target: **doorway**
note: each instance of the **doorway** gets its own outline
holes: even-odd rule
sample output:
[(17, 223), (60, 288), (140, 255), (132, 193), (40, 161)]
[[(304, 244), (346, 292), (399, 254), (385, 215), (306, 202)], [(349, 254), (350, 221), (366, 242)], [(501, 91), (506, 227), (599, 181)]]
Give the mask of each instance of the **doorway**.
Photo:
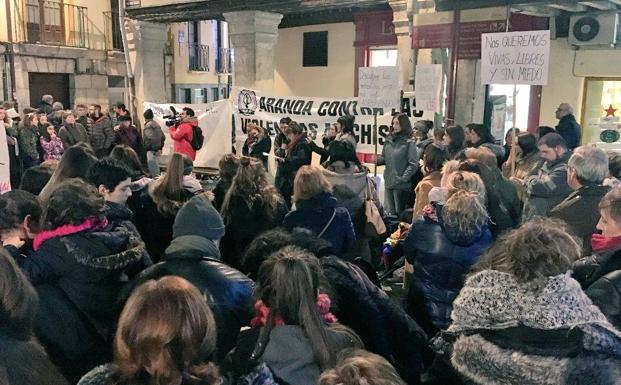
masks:
[(71, 108), (69, 85), (69, 74), (43, 73), (29, 73), (30, 104), (33, 108), (39, 106), (42, 96), (46, 94), (52, 95), (55, 101), (61, 102), (66, 109)]

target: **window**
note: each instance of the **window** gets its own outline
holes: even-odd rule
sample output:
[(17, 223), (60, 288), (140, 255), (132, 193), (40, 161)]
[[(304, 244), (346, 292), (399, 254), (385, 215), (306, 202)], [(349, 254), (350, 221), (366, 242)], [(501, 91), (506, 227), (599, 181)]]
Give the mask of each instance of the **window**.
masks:
[(397, 52), (398, 52), (396, 48), (371, 48), (370, 51), (370, 60), (369, 67), (397, 66)]
[[(618, 149), (621, 142), (617, 135), (607, 136), (606, 133), (610, 134), (614, 131), (621, 133), (619, 129), (619, 116), (621, 116), (621, 78), (587, 78), (584, 90), (584, 108), (582, 112), (582, 128), (583, 132), (582, 139), (582, 143), (597, 143), (598, 147), (602, 147), (608, 149)], [(605, 139), (608, 143), (604, 142)]]
[(194, 103), (199, 104), (208, 102), (207, 93), (207, 89), (205, 88), (198, 88), (194, 89)]
[(212, 93), (212, 100), (215, 101), (219, 100), (220, 98), (219, 89), (218, 87), (214, 87), (211, 89)]
[(321, 31), (319, 32), (307, 32), (303, 34), (303, 67), (315, 67), (328, 66), (328, 31)]

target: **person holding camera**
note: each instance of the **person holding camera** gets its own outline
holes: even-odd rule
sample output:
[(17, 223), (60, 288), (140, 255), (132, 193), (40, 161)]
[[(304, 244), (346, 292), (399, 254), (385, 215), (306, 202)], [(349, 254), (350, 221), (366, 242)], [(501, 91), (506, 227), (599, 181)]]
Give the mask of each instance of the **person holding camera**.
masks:
[(174, 151), (188, 156), (194, 161), (196, 157), (196, 150), (192, 147), (193, 131), (193, 127), (198, 127), (198, 121), (193, 110), (185, 106), (179, 114), (179, 119), (177, 123), (169, 127), (170, 136), (173, 140), (173, 147)]

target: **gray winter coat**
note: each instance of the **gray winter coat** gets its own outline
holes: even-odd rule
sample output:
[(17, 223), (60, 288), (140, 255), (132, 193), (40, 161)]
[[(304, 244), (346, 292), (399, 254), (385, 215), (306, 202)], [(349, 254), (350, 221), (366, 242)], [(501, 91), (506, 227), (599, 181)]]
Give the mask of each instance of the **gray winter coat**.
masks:
[(72, 125), (66, 124), (61, 127), (58, 135), (63, 143), (63, 146), (65, 150), (74, 145), (80, 142), (84, 142), (88, 143), (89, 141), (88, 135), (85, 128), (80, 124), (76, 123)]
[(144, 127), (143, 134), (143, 144), (145, 151), (158, 151), (162, 149), (164, 144), (165, 138), (164, 134), (160, 125), (156, 121), (152, 120), (147, 120)]
[(550, 210), (563, 201), (572, 191), (567, 182), (567, 162), (571, 154), (568, 152), (553, 162), (546, 162), (536, 175), (531, 175), (525, 178), (523, 182), (527, 195), (527, 198), (524, 207), (523, 216), (522, 220), (525, 221), (535, 216), (547, 216)]
[(386, 166), (384, 173), (385, 189), (403, 190), (407, 190), (411, 189), (411, 178), (419, 168), (416, 142), (402, 134), (393, 136), (388, 136), (384, 144), (381, 157), (378, 158), (377, 164)]
[(107, 150), (111, 148), (115, 138), (115, 133), (114, 133), (111, 120), (106, 116), (101, 116), (98, 120), (94, 122), (89, 126), (87, 126), (87, 131), (90, 137), (90, 143), (95, 151)]

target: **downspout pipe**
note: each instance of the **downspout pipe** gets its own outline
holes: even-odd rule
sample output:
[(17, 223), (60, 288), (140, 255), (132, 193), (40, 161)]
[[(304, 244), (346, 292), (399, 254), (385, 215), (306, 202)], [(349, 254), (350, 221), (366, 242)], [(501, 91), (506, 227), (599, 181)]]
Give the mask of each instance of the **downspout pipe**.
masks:
[(136, 124), (139, 120), (135, 117), (134, 106), (134, 85), (133, 78), (134, 78), (131, 66), (127, 36), (125, 25), (125, 0), (118, 0), (119, 8), (119, 22), (121, 35), (126, 67), (126, 75), (124, 78), (124, 83), (129, 95), (129, 101), (128, 106), (130, 114)]

